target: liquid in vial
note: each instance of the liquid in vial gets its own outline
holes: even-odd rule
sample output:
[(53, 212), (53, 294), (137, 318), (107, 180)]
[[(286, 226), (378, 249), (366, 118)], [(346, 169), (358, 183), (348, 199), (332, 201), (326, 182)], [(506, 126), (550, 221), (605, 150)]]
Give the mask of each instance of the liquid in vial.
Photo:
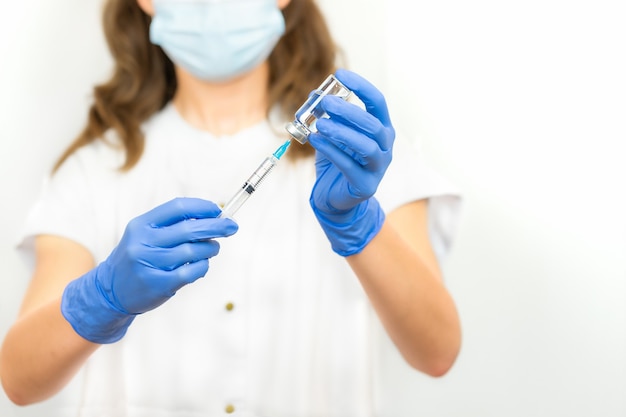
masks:
[(299, 142), (303, 144), (307, 142), (309, 134), (317, 131), (316, 126), (316, 121), (321, 118), (328, 116), (321, 107), (320, 103), (323, 97), (329, 95), (334, 95), (347, 100), (352, 92), (331, 74), (326, 79), (318, 88), (312, 92), (306, 101), (296, 112), (294, 121), (288, 123), (285, 127), (289, 134)]

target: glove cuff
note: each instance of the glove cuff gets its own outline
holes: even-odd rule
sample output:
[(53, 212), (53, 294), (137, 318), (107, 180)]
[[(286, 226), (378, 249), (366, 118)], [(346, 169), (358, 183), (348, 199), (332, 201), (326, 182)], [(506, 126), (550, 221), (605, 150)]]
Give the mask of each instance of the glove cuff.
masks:
[(311, 205), (316, 216), (321, 226), (329, 240), (333, 251), (344, 257), (360, 253), (364, 248), (379, 232), (385, 219), (385, 214), (376, 198), (370, 197), (369, 199), (362, 202), (352, 209), (345, 213), (339, 214), (335, 214), (325, 213), (317, 209), (311, 200)]
[(126, 333), (135, 316), (121, 311), (110, 304), (99, 288), (97, 277), (98, 267), (68, 284), (63, 293), (61, 304), (61, 313), (79, 335), (89, 341), (101, 344), (109, 344), (119, 341)]

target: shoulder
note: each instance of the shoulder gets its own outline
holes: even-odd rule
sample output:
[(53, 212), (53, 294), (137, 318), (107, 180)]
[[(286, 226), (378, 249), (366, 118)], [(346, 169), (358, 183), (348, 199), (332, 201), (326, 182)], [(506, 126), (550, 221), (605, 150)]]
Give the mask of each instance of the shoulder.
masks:
[(376, 197), (391, 211), (401, 205), (411, 201), (445, 195), (452, 195), (457, 196), (459, 192), (458, 188), (430, 163), (421, 149), (418, 141), (398, 132), (394, 144), (392, 161), (382, 181)]
[(391, 212), (408, 203), (420, 200), (428, 200), (428, 227), (433, 248), (440, 262), (449, 251), (456, 232), (461, 210), (462, 196), (460, 189), (429, 161), (420, 148), (418, 141), (399, 134), (395, 139), (392, 162), (380, 185), (376, 195), (386, 212)]
[[(108, 129), (102, 137), (76, 150), (61, 166), (56, 174), (57, 176), (72, 175), (79, 173), (84, 174), (100, 171), (105, 172), (116, 171), (124, 162), (125, 155), (124, 146), (117, 132), (113, 129)], [(141, 130), (146, 140), (153, 141), (158, 141), (159, 132), (170, 132), (176, 129), (175, 125), (176, 119), (172, 106), (169, 103), (165, 108), (154, 114), (141, 124)]]

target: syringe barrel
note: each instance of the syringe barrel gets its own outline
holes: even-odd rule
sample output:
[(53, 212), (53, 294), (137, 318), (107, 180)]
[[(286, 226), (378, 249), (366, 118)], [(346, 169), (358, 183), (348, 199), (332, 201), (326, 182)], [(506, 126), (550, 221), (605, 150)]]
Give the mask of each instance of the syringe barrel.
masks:
[(256, 189), (278, 162), (278, 159), (272, 156), (269, 156), (264, 160), (248, 179), (246, 182), (252, 185)]
[(250, 196), (259, 187), (261, 183), (272, 170), (278, 161), (273, 155), (265, 159), (238, 191), (224, 206), (218, 218), (232, 217), (235, 213), (244, 203)]
[(232, 217), (235, 213), (244, 203), (250, 196), (255, 189), (248, 188), (247, 182), (224, 206), (218, 218), (227, 218)]

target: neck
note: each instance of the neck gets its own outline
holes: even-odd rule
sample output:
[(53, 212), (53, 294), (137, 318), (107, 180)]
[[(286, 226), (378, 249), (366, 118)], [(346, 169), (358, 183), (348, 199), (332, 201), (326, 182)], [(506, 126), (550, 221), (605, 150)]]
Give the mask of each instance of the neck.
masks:
[(258, 123), (265, 118), (267, 109), (269, 70), (269, 66), (266, 62), (252, 71), (234, 79), (219, 83), (208, 82), (197, 79), (181, 68), (176, 68), (177, 82), (177, 90), (173, 100), (174, 105), (182, 117), (190, 124), (196, 128), (212, 133), (216, 136), (229, 135)]

